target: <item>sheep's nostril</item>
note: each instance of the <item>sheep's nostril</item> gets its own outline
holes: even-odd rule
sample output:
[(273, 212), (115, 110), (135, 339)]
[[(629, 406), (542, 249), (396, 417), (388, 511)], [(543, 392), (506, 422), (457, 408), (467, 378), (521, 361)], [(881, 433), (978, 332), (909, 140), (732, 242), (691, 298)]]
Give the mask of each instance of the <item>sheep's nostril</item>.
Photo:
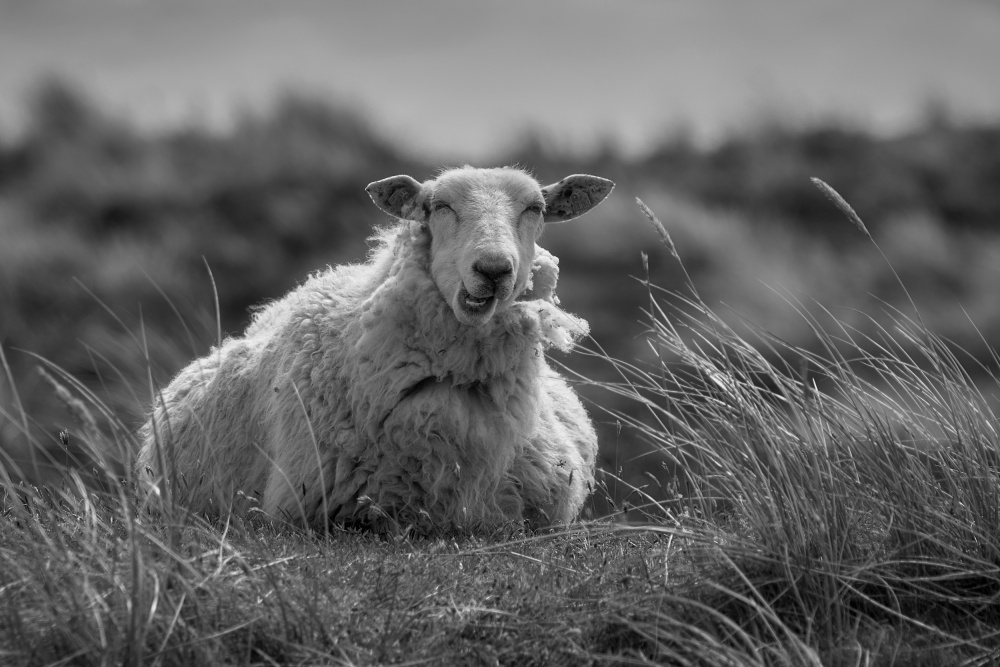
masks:
[(473, 266), (473, 270), (494, 284), (498, 284), (513, 273), (513, 264), (507, 259), (488, 259), (477, 261)]

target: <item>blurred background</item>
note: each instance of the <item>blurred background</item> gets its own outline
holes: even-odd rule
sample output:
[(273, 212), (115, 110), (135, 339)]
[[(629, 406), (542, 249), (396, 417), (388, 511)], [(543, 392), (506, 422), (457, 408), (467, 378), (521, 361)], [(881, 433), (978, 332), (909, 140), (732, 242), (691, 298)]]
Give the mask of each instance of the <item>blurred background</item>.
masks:
[[(13, 383), (0, 379), (0, 449), (22, 463), (28, 460), (21, 404), (34, 437), (60, 453), (59, 430), (76, 428), (71, 412), (37, 370), (41, 357), (64, 369), (100, 398), (129, 429), (139, 426), (153, 390), (223, 335), (241, 332), (253, 305), (279, 296), (325, 265), (363, 260), (371, 227), (386, 221), (363, 192), (367, 182), (403, 172), (422, 180), (447, 165), (524, 165), (545, 183), (579, 171), (612, 178), (619, 186), (606, 204), (578, 222), (548, 229), (542, 243), (560, 257), (562, 305), (591, 321), (593, 337), (610, 355), (630, 361), (647, 359), (644, 277), (667, 290), (684, 290), (681, 271), (633, 203), (639, 195), (665, 223), (703, 299), (736, 327), (745, 319), (807, 350), (817, 346), (806, 322), (787, 301), (823, 308), (864, 334), (909, 302), (877, 250), (808, 181), (817, 175), (841, 192), (861, 216), (907, 286), (929, 328), (969, 353), (971, 371), (988, 379), (1000, 335), (1000, 6), (997, 0), (548, 0), (468, 1), (0, 0), (0, 341)], [(631, 409), (597, 386), (580, 387), (602, 432), (604, 466), (636, 478), (667, 473), (607, 411)], [(562, 361), (598, 382), (615, 380), (611, 364), (576, 353)]]

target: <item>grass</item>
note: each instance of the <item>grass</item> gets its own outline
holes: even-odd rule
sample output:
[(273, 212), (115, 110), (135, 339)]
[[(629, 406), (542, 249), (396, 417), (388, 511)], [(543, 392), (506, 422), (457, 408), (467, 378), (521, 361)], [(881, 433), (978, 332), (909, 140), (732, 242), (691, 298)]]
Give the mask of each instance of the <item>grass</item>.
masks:
[[(895, 313), (892, 327), (850, 328), (825, 310), (788, 302), (812, 328), (822, 355), (784, 342), (758, 327), (739, 333), (705, 305), (691, 281), (683, 293), (667, 293), (649, 284), (649, 361), (613, 362), (621, 380), (601, 387), (642, 409), (613, 415), (622, 422), (622, 438), (642, 439), (666, 464), (670, 480), (633, 488), (615, 516), (544, 534), (513, 533), (458, 540), (381, 537), (338, 529), (322, 535), (235, 520), (213, 525), (169, 505), (155, 514), (138, 502), (129, 481), (96, 465), (102, 491), (68, 469), (61, 484), (40, 489), (15, 483), (12, 470), (3, 469), (0, 517), (0, 660), (6, 664), (389, 664), (986, 665), (1000, 660), (1000, 442), (992, 403), (972, 380), (960, 351), (928, 330), (918, 317)], [(121, 452), (133, 447), (129, 435), (84, 387), (65, 375), (53, 379), (100, 417), (77, 437), (99, 452), (111, 440)], [(678, 262), (682, 254), (651, 210), (643, 209)], [(29, 421), (24, 413), (6, 415), (15, 424)]]
[(604, 654), (640, 649), (647, 642), (623, 620), (630, 600), (643, 590), (663, 585), (662, 554), (657, 564), (654, 546), (668, 541), (652, 535), (631, 535), (605, 530), (577, 530), (566, 534), (501, 541), (394, 541), (361, 534), (340, 532), (327, 536), (230, 524), (227, 529), (193, 522), (179, 531), (176, 548), (169, 547), (163, 528), (136, 523), (130, 531), (115, 507), (95, 508), (96, 516), (73, 517), (78, 509), (64, 505), (36, 508), (34, 521), (5, 524), (3, 644), (5, 664), (49, 664), (61, 659), (86, 664), (289, 664), (458, 663), (580, 664)]

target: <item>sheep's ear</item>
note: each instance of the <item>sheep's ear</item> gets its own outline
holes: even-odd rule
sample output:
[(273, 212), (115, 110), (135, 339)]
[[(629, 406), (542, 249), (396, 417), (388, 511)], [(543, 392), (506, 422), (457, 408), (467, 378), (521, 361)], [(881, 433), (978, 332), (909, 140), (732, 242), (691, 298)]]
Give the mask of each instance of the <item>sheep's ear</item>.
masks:
[(569, 176), (556, 183), (543, 187), (542, 191), (546, 204), (543, 220), (547, 223), (566, 222), (582, 215), (594, 208), (608, 196), (615, 186), (612, 181), (602, 178), (589, 175), (578, 174)]
[(365, 189), (376, 206), (383, 211), (398, 218), (423, 222), (427, 217), (427, 212), (424, 206), (424, 197), (421, 196), (422, 184), (408, 175), (398, 175), (370, 183)]

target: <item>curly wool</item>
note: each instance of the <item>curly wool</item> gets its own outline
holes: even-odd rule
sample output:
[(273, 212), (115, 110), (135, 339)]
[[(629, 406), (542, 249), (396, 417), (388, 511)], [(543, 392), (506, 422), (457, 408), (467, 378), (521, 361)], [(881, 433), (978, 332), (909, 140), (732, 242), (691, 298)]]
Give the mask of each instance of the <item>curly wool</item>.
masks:
[(553, 293), (558, 275), (557, 259), (537, 247), (530, 287), (520, 299), (485, 325), (475, 328), (459, 323), (430, 276), (430, 233), (419, 223), (403, 221), (378, 236), (377, 246), (366, 264), (339, 266), (313, 276), (299, 288), (260, 311), (242, 338), (231, 339), (184, 369), (165, 390), (144, 430), (139, 466), (155, 483), (165, 475), (174, 493), (192, 510), (216, 514), (231, 511), (244, 514), (257, 505), (269, 516), (315, 525), (328, 520), (374, 526), (409, 525), (423, 531), (477, 530), (526, 520), (532, 526), (570, 522), (577, 515), (592, 486), (597, 442), (589, 417), (565, 380), (546, 363), (545, 349), (567, 350), (588, 330), (586, 322), (561, 310)]

